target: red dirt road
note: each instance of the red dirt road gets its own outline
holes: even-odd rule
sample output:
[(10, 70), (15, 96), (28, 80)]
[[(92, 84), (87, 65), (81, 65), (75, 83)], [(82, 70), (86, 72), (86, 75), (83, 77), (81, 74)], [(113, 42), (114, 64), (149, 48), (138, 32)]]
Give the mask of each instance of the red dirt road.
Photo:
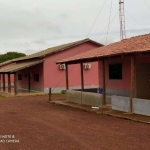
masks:
[[(135, 122), (127, 120), (120, 119), (112, 117), (97, 115), (93, 113), (84, 112), (79, 110), (75, 110), (68, 108), (60, 106), (56, 106), (47, 102), (48, 98), (47, 96), (32, 96), (28, 97), (0, 98), (0, 150), (69, 150), (73, 149), (78, 150), (150, 150), (150, 125)], [(2, 136), (6, 135), (12, 135), (16, 136), (13, 139), (19, 140), (19, 144), (16, 140), (16, 143), (7, 143), (11, 139), (2, 137)]]

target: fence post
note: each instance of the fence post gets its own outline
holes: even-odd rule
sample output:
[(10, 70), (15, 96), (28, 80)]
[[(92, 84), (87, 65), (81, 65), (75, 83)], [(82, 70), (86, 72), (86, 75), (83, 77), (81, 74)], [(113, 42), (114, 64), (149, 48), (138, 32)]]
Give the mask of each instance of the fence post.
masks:
[(51, 100), (51, 88), (49, 88), (49, 103)]

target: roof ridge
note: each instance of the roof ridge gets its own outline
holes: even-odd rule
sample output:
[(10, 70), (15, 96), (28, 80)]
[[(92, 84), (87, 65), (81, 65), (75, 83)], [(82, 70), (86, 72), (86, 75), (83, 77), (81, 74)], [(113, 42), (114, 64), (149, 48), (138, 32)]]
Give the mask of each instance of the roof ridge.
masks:
[(115, 55), (136, 53), (140, 52), (138, 53), (146, 52), (150, 52), (150, 33), (148, 34), (140, 35), (133, 37), (129, 38), (116, 42), (110, 44), (105, 46), (93, 49), (87, 52), (84, 52), (80, 54), (58, 61), (57, 63), (66, 63), (74, 61), (84, 60), (88, 59), (87, 60), (95, 58), (110, 57)]
[(102, 44), (92, 40), (88, 38), (87, 38), (80, 40), (76, 41), (63, 44), (51, 47), (40, 51), (29, 55), (27, 55), (23, 57), (21, 57), (17, 59), (13, 59), (6, 62), (0, 64), (0, 66), (2, 66), (6, 64), (11, 63), (16, 61), (16, 62), (18, 61), (31, 59), (41, 57), (45, 57), (43, 56), (47, 55), (61, 51), (65, 50), (70, 48), (81, 44), (85, 42), (89, 42), (88, 41), (96, 44), (100, 46), (104, 46)]
[(17, 60), (21, 60), (20, 59), (25, 57), (28, 56), (27, 54), (26, 56), (18, 57), (19, 58), (14, 58), (10, 60), (8, 60), (4, 62), (0, 63), (0, 66), (2, 66), (6, 64), (8, 64)]
[[(148, 34), (139, 35), (131, 37), (121, 40), (122, 41), (132, 39), (139, 37), (144, 37), (150, 35), (150, 33), (146, 33)], [(119, 40), (118, 42), (120, 42)]]
[(90, 40), (92, 39), (87, 38), (85, 39), (79, 40), (77, 41), (64, 44), (59, 45), (57, 46), (51, 47), (41, 51), (34, 53), (30, 55), (28, 55), (22, 59), (16, 60), (18, 61), (30, 59), (39, 57), (43, 57), (43, 56), (58, 52), (64, 50), (65, 50), (72, 47), (79, 45), (85, 42), (88, 42), (89, 41), (99, 45), (103, 45), (95, 41)]

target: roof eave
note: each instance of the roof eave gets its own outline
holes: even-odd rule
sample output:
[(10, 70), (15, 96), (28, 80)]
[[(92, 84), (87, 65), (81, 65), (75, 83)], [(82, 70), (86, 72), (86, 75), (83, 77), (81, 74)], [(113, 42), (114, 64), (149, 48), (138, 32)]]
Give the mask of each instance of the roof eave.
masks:
[(113, 54), (109, 55), (99, 56), (87, 58), (82, 58), (73, 60), (63, 61), (56, 62), (56, 64), (63, 64), (61, 63), (70, 64), (74, 64), (75, 63), (76, 64), (82, 62), (90, 62), (91, 60), (91, 62), (95, 60), (99, 60), (107, 58), (116, 57), (116, 56), (120, 57), (118, 56), (131, 55), (136, 54), (141, 53), (139, 54), (146, 53), (150, 53), (150, 49), (149, 51), (143, 51), (145, 52), (139, 51), (134, 52), (126, 53)]
[(4, 71), (0, 72), (2, 74), (11, 73), (12, 74), (20, 70), (31, 67), (38, 64), (42, 63), (44, 60), (42, 60), (34, 64), (30, 64), (27, 66), (19, 68), (20, 69), (15, 69), (11, 71)]

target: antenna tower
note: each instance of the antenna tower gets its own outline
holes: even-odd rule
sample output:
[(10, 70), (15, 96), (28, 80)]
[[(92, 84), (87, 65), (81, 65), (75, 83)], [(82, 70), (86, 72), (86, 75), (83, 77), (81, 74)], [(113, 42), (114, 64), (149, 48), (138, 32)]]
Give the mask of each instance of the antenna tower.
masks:
[(122, 40), (126, 38), (125, 25), (125, 19), (124, 6), (124, 0), (119, 0), (119, 11), (120, 25), (120, 39)]

